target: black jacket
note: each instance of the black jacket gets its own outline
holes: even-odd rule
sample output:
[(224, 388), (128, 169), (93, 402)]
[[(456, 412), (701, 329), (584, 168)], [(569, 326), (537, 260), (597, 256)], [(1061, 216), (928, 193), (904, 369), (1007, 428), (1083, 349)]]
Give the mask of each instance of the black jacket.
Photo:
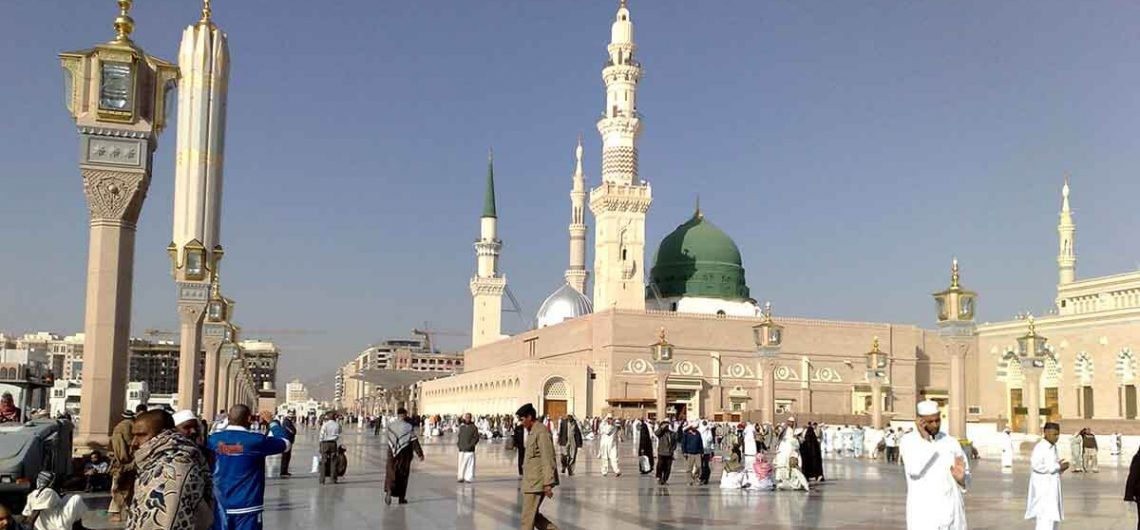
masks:
[(583, 441), (581, 431), (576, 421), (568, 421), (564, 418), (560, 421), (557, 442), (559, 446), (565, 446), (568, 444), (569, 436), (569, 432), (573, 431), (573, 439), (576, 447), (580, 449), (583, 445)]
[(1140, 451), (1138, 451), (1132, 460), (1128, 477), (1126, 482), (1124, 500), (1131, 501), (1140, 502)]

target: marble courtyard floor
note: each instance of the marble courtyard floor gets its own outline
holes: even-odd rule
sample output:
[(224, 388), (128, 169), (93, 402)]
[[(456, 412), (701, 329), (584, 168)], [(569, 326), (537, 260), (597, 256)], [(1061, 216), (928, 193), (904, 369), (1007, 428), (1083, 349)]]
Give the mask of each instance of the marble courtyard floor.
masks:
[[(824, 462), (828, 481), (807, 492), (749, 492), (721, 490), (713, 486), (690, 487), (676, 464), (670, 485), (662, 487), (637, 472), (630, 443), (623, 444), (623, 476), (602, 478), (590, 441), (579, 455), (577, 475), (563, 478), (553, 500), (544, 504), (542, 511), (562, 529), (601, 529), (828, 528), (873, 529), (905, 527), (905, 481), (899, 467), (881, 462), (834, 460)], [(385, 453), (381, 439), (348, 427), (341, 443), (348, 448), (349, 472), (339, 485), (318, 486), (315, 475), (308, 473), (315, 448), (314, 431), (301, 431), (294, 453), (293, 478), (269, 480), (266, 492), (265, 528), (279, 530), (326, 528), (347, 529), (518, 529), (520, 504), (514, 461), (501, 442), (481, 443), (477, 455), (476, 483), (456, 484), (456, 453), (453, 436), (424, 443), (426, 462), (415, 461), (409, 489), (409, 504), (387, 506), (382, 502)], [(1066, 520), (1062, 526), (1087, 530), (1131, 529), (1136, 527), (1136, 507), (1121, 500), (1129, 455), (1122, 466), (1102, 465), (1100, 474), (1066, 474), (1063, 480)], [(1032, 522), (1023, 520), (1027, 482), (1027, 461), (1020, 459), (1013, 474), (1003, 474), (994, 460), (975, 461), (972, 486), (967, 497), (967, 514), (971, 529), (1032, 528)], [(719, 480), (719, 465), (713, 465), (713, 482)]]

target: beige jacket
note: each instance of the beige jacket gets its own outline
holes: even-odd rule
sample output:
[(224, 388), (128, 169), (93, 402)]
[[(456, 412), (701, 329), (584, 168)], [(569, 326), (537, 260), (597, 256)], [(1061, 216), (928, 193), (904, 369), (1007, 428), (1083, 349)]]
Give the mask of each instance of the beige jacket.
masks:
[(523, 460), (522, 492), (527, 493), (542, 493), (544, 486), (558, 486), (557, 461), (552, 436), (543, 423), (535, 422), (530, 431), (525, 441), (525, 448)]

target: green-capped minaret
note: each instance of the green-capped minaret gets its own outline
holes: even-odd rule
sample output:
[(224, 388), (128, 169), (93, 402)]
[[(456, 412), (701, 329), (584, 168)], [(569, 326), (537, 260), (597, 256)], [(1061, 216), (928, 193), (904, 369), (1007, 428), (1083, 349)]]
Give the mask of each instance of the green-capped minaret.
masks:
[(493, 218), (497, 218), (494, 185), (493, 151), (489, 151), (488, 158), (488, 168), (484, 203), (482, 217), (486, 218), (488, 217)]

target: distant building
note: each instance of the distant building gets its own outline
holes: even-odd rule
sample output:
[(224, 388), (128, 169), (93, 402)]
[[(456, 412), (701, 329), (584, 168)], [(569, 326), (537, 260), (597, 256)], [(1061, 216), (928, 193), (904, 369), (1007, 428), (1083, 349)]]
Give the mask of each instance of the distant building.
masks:
[(269, 383), (271, 389), (276, 389), (277, 368), (280, 351), (277, 345), (270, 341), (260, 340), (243, 340), (239, 344), (246, 357), (249, 364), (254, 382), (260, 388), (264, 388), (264, 383)]
[[(440, 353), (432, 349), (426, 338), (402, 338), (384, 340), (365, 349), (338, 370), (334, 380), (335, 388), (334, 404), (337, 408), (363, 415), (378, 415), (383, 400), (377, 398), (384, 394), (385, 390), (365, 380), (364, 374), (376, 370), (404, 370), (426, 372), (438, 372), (440, 376), (450, 375), (462, 372), (464, 362), (463, 355), (456, 353)], [(388, 389), (393, 393), (408, 393), (408, 388)]]

